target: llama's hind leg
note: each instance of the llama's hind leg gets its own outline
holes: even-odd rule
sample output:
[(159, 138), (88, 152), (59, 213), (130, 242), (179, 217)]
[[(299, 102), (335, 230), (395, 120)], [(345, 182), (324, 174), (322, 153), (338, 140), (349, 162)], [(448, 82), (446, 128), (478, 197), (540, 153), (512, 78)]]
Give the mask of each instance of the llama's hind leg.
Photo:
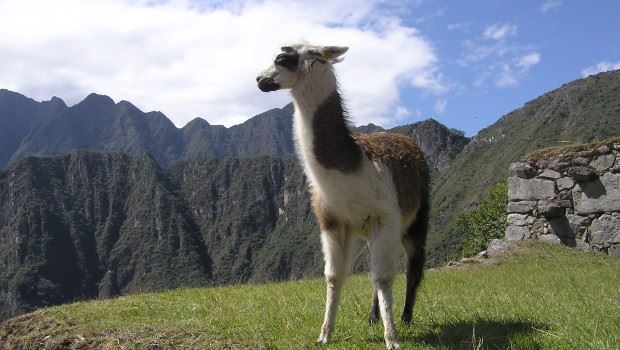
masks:
[(423, 243), (417, 242), (407, 236), (405, 239), (409, 241), (404, 244), (407, 256), (406, 279), (406, 290), (405, 303), (401, 319), (404, 324), (411, 324), (413, 312), (413, 307), (415, 303), (417, 289), (422, 279), (425, 257), (425, 253)]
[(371, 247), (370, 258), (371, 262), (370, 271), (373, 286), (377, 293), (380, 314), (384, 327), (384, 337), (387, 349), (391, 350), (400, 348), (398, 341), (398, 333), (394, 323), (393, 310), (392, 287), (396, 273), (398, 269), (398, 261), (400, 249), (400, 235), (398, 230), (400, 223), (386, 220), (386, 222), (381, 224), (375, 231), (371, 237), (370, 246)]
[[(372, 287), (372, 292), (371, 307), (368, 318), (368, 321), (370, 325), (375, 325), (380, 319), (380, 312), (379, 307), (378, 294), (377, 290), (374, 286), (374, 283)], [(367, 244), (369, 262), (370, 264), (370, 244)]]
[(371, 325), (375, 325), (380, 318), (379, 302), (377, 289), (376, 289), (373, 284), (372, 296), (371, 307), (368, 319), (369, 324)]
[(415, 302), (417, 289), (422, 279), (425, 260), (425, 247), (428, 228), (428, 198), (423, 200), (420, 210), (418, 211), (416, 219), (407, 231), (403, 239), (403, 244), (406, 252), (407, 258), (406, 285), (406, 292), (405, 305), (401, 319), (404, 324), (411, 324), (413, 309)]
[(336, 315), (340, 299), (341, 290), (349, 268), (352, 247), (354, 238), (342, 230), (338, 231), (325, 231), (321, 233), (321, 240), (325, 263), (325, 274), (327, 287), (326, 294), (326, 300), (324, 320), (317, 343), (322, 345), (328, 343), (334, 328)]

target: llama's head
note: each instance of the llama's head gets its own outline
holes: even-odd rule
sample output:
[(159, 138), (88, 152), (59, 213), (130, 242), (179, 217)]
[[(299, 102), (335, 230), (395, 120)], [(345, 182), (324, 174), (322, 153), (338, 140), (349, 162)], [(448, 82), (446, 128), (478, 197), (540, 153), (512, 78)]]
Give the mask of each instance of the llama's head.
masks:
[(329, 46), (315, 46), (304, 43), (282, 47), (280, 52), (276, 56), (273, 64), (258, 75), (256, 79), (259, 89), (265, 92), (273, 91), (283, 89), (292, 89), (301, 81), (312, 75), (319, 75), (327, 70), (331, 71), (333, 64), (340, 62), (343, 58), (339, 57), (349, 49), (347, 47)]

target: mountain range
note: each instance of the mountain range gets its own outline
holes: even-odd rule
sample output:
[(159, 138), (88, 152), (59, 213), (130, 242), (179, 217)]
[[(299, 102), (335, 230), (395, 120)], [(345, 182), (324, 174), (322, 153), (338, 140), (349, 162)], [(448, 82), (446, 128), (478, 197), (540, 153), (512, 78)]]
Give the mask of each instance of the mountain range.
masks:
[[(264, 156), (295, 157), (292, 133), (293, 104), (264, 112), (239, 125), (228, 128), (220, 125), (210, 125), (205, 119), (197, 118), (179, 129), (161, 112), (143, 112), (127, 101), (115, 102), (107, 96), (91, 94), (78, 104), (68, 107), (61, 99), (54, 97), (49, 101), (37, 102), (20, 94), (6, 90), (0, 90), (0, 158), (0, 168), (11, 162), (33, 155), (40, 156), (59, 155), (78, 149), (121, 152), (133, 156), (147, 151), (164, 167), (199, 158), (250, 157)], [(449, 129), (435, 120), (428, 120), (390, 130), (410, 135), (420, 143), (434, 170), (439, 170), (456, 155), (469, 140), (459, 131)], [(371, 125), (351, 128), (357, 132), (383, 131), (382, 127)]]
[[(71, 108), (57, 97), (41, 103), (7, 90), (0, 90), (0, 166), (6, 167), (0, 171), (0, 319), (42, 307), (80, 299), (105, 298), (127, 293), (190, 286), (296, 279), (320, 274), (322, 263), (317, 226), (310, 207), (306, 180), (295, 156), (291, 132), (292, 106), (270, 110), (234, 127), (214, 126), (199, 118), (178, 129), (160, 112), (144, 113), (126, 101), (116, 103), (106, 96), (92, 94)], [(508, 164), (531, 150), (564, 141), (585, 142), (620, 134), (620, 71), (614, 71), (571, 82), (532, 101), (506, 115), (471, 140), (432, 119), (387, 130), (408, 135), (420, 144), (432, 169), (433, 179), (429, 265), (437, 265), (459, 252), (461, 237), (454, 223), (458, 214), (476, 206), (493, 184), (507, 176)], [(353, 128), (359, 132), (384, 131), (377, 125)], [(364, 265), (365, 253), (361, 250), (356, 265)]]

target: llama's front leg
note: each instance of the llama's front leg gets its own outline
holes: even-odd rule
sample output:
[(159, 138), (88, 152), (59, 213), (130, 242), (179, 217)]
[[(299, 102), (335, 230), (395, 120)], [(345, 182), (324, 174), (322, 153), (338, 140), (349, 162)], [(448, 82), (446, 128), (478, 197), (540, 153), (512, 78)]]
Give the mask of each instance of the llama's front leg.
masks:
[(317, 343), (323, 345), (328, 343), (331, 338), (331, 335), (334, 329), (336, 315), (340, 299), (341, 290), (347, 275), (351, 247), (353, 245), (351, 241), (352, 237), (348, 237), (345, 232), (329, 232), (325, 231), (321, 233), (321, 240), (325, 263), (325, 273), (327, 288), (324, 320)]
[(398, 260), (400, 249), (400, 239), (398, 229), (398, 225), (390, 224), (385, 224), (377, 229), (371, 238), (371, 263), (370, 270), (373, 286), (377, 293), (379, 305), (380, 314), (384, 327), (384, 337), (387, 349), (391, 350), (400, 348), (397, 330), (395, 326), (393, 314), (393, 308), (392, 287), (398, 267)]

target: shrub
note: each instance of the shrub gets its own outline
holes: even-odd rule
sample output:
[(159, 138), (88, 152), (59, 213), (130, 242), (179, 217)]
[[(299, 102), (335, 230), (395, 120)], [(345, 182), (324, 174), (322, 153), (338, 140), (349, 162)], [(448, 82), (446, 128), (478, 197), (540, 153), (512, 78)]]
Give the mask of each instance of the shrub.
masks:
[(463, 256), (472, 256), (485, 249), (491, 239), (503, 237), (506, 229), (507, 182), (504, 179), (493, 186), (487, 198), (475, 209), (460, 215), (457, 220), (457, 226), (463, 238)]

